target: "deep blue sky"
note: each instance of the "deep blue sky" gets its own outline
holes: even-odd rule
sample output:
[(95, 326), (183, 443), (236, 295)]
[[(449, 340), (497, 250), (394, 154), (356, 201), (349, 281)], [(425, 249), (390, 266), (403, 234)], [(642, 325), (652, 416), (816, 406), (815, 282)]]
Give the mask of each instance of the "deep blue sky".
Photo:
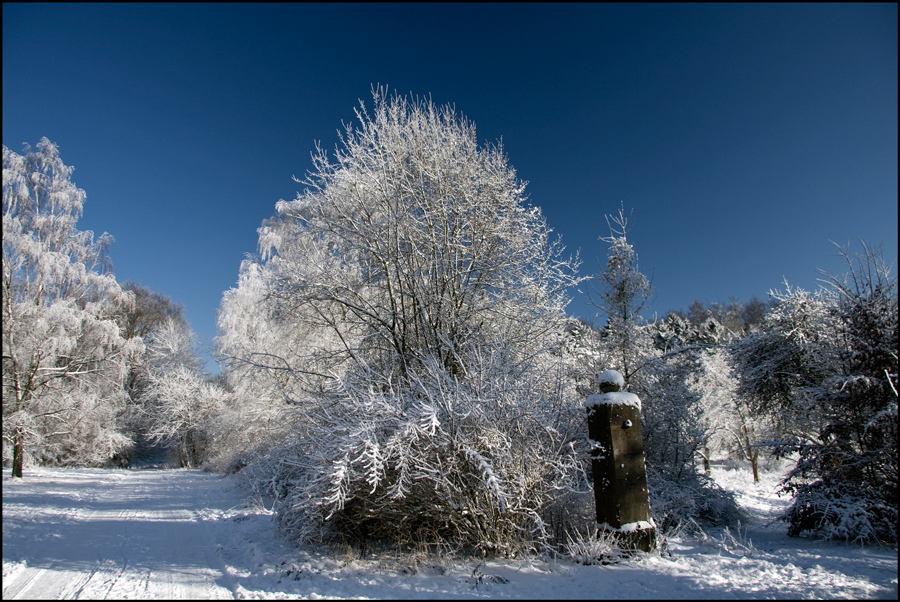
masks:
[[(584, 273), (596, 273), (605, 257), (606, 214), (634, 209), (630, 239), (657, 292), (652, 309), (660, 314), (700, 301), (748, 300), (785, 286), (818, 287), (819, 269), (843, 272), (830, 239), (859, 251), (859, 239), (884, 246), (889, 263), (897, 259), (898, 29), (896, 4), (799, 5), (413, 4), (3, 4), (3, 144), (18, 152), (45, 136), (59, 144), (63, 162), (76, 168), (73, 180), (88, 193), (80, 228), (115, 235), (111, 254), (119, 281), (133, 279), (184, 304), (189, 321), (204, 343), (212, 340), (221, 292), (235, 285), (241, 259), (256, 250), (257, 226), (273, 214), (276, 200), (295, 198), (316, 140), (333, 149), (342, 122), (352, 121), (359, 98), (371, 105), (372, 84), (449, 103), (476, 124), (480, 142), (500, 140), (530, 196), (571, 251), (581, 250)], [(569, 313), (590, 319), (596, 311), (575, 291)]]

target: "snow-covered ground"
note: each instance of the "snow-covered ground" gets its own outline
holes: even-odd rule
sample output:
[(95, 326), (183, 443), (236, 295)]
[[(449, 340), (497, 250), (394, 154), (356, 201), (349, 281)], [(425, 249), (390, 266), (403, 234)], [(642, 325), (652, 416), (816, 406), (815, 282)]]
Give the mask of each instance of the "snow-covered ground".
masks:
[(244, 504), (234, 480), (195, 470), (29, 469), (24, 480), (3, 479), (3, 599), (66, 598), (486, 598), (557, 599), (898, 598), (897, 548), (866, 547), (786, 537), (784, 524), (769, 522), (788, 502), (773, 495), (779, 474), (767, 473), (762, 484), (753, 485), (749, 471), (718, 468), (713, 474), (722, 485), (739, 493), (741, 504), (750, 517), (740, 532), (708, 531), (708, 538), (684, 538), (669, 542), (669, 555), (653, 554), (615, 565), (579, 565), (567, 560), (529, 559), (480, 563), (476, 560), (412, 559), (389, 554), (359, 559), (351, 554), (293, 548), (274, 532), (271, 513), (263, 507)]

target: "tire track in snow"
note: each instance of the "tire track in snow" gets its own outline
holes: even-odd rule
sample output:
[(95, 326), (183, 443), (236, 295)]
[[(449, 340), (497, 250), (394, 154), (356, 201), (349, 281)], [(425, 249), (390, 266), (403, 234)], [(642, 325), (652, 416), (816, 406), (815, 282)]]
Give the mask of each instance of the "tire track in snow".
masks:
[[(100, 567), (98, 562), (77, 571), (52, 568), (44, 565), (40, 560), (31, 559), (21, 564), (21, 570), (17, 571), (16, 578), (4, 578), (3, 599), (25, 599), (46, 597), (45, 592), (50, 591), (58, 592), (54, 597), (63, 599), (76, 598), (86, 583), (90, 581)], [(65, 487), (64, 479), (54, 478), (45, 484), (46, 494), (57, 498), (61, 503), (33, 508), (25, 504), (16, 507), (19, 513), (4, 507), (4, 519), (9, 515), (16, 515), (16, 522), (63, 524), (67, 519), (74, 520), (90, 519), (97, 513), (90, 509), (96, 503), (97, 491), (82, 491), (76, 486), (70, 490)], [(67, 545), (59, 541), (60, 533), (52, 533), (54, 539), (48, 543), (40, 537), (32, 542), (32, 546), (39, 549), (49, 546), (58, 549), (61, 544), (64, 549)], [(4, 543), (14, 538), (8, 537), (8, 522), (4, 521)], [(6, 552), (4, 548), (4, 562), (6, 562)]]

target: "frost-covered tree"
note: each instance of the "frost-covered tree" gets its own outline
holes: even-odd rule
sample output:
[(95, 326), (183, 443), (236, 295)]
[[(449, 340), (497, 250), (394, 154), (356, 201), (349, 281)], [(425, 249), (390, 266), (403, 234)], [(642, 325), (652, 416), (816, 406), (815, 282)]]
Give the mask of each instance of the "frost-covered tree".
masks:
[(749, 332), (761, 324), (770, 305), (754, 296), (745, 304), (733, 299), (727, 304), (716, 302), (706, 304), (698, 300), (692, 302), (686, 314), (681, 310), (672, 312), (687, 320), (696, 327), (706, 323), (711, 318), (720, 326), (733, 335), (739, 336)]
[(315, 312), (308, 307), (286, 311), (281, 302), (281, 275), (275, 262), (260, 262), (248, 259), (241, 263), (238, 286), (223, 293), (218, 316), (217, 354), (226, 367), (225, 375), (230, 387), (258, 405), (272, 407), (303, 400), (309, 391), (319, 391), (335, 370), (345, 363), (342, 340), (329, 324), (321, 322)]
[[(271, 467), (266, 480), (285, 501), (281, 516), (285, 524), (304, 525), (301, 533), (368, 533), (398, 539), (429, 533), (473, 545), (479, 532), (497, 550), (537, 537), (554, 488), (562, 485), (577, 421), (584, 420), (561, 359), (565, 341), (567, 289), (578, 282), (576, 259), (565, 257), (539, 209), (528, 205), (523, 188), (500, 146), (478, 147), (474, 125), (447, 107), (397, 96), (388, 98), (382, 89), (374, 90), (371, 114), (361, 102), (356, 125), (347, 125), (333, 158), (319, 148), (303, 192), (292, 202), (279, 201), (276, 215), (260, 228), (260, 258), (244, 263), (238, 288), (225, 294), (220, 315), (220, 349), (228, 360), (229, 377), (256, 378), (260, 392), (297, 409), (287, 443), (246, 472)], [(512, 501), (524, 488), (536, 491)]]
[(359, 126), (347, 125), (333, 162), (321, 148), (314, 157), (314, 170), (303, 182), (307, 189), (293, 201), (277, 203), (277, 214), (260, 228), (260, 250), (274, 274), (268, 297), (282, 314), (296, 313), (298, 319), (331, 330), (339, 341), (342, 360), (376, 362), (400, 374), (415, 368), (420, 354), (437, 354), (451, 373), (461, 374), (458, 355), (463, 346), (504, 341), (527, 354), (531, 343), (558, 329), (568, 288), (575, 283), (577, 262), (562, 256), (563, 248), (553, 237), (539, 208), (526, 205), (525, 191), (500, 146), (478, 147), (474, 126), (448, 107), (438, 108), (429, 101), (409, 101), (404, 97), (387, 98), (381, 89), (373, 91), (374, 107), (371, 117), (362, 103), (357, 112)]
[(732, 457), (750, 462), (755, 481), (759, 481), (759, 462), (764, 440), (772, 439), (776, 433), (774, 420), (752, 412), (747, 400), (738, 394), (738, 383), (730, 363), (730, 346), (743, 336), (758, 329), (764, 318), (769, 306), (755, 296), (746, 304), (733, 299), (727, 304), (715, 302), (707, 305), (698, 300), (692, 302), (687, 313), (680, 311), (670, 311), (666, 318), (656, 324), (657, 348), (666, 351), (688, 352), (694, 355), (697, 362), (690, 387), (700, 396), (701, 419), (709, 437), (701, 453), (708, 474), (711, 455), (725, 453)]
[(794, 502), (787, 515), (792, 536), (814, 531), (827, 537), (861, 541), (877, 539), (896, 543), (898, 512), (897, 424), (898, 320), (896, 279), (884, 264), (881, 253), (864, 246), (863, 254), (853, 257), (846, 248), (841, 250), (850, 270), (842, 277), (828, 276), (827, 285), (816, 294), (790, 289), (776, 297), (779, 301), (761, 329), (735, 346), (735, 361), (741, 383), (739, 391), (752, 401), (756, 410), (779, 416), (791, 437), (779, 442), (779, 452), (798, 452), (799, 462), (784, 481), (784, 490), (794, 495)]
[[(707, 475), (710, 470), (711, 454), (725, 452), (750, 462), (755, 480), (759, 480), (759, 441), (763, 420), (751, 417), (749, 410), (736, 393), (738, 385), (728, 361), (730, 353), (727, 345), (739, 336), (716, 319), (715, 304), (708, 311), (701, 302), (695, 300), (688, 315), (673, 311), (654, 325), (656, 345), (665, 358), (673, 356), (690, 357), (692, 362), (686, 382), (690, 390), (696, 397), (700, 423), (705, 434), (705, 443), (697, 452), (702, 456)], [(728, 315), (743, 313), (743, 306), (733, 301)], [(744, 332), (745, 322), (732, 319), (731, 323), (737, 332)]]
[(121, 284), (122, 289), (134, 295), (133, 303), (120, 307), (115, 318), (119, 325), (122, 336), (128, 339), (137, 337), (144, 343), (145, 352), (133, 354), (127, 363), (127, 373), (124, 383), (128, 401), (126, 409), (122, 416), (122, 430), (134, 443), (128, 453), (120, 456), (120, 462), (130, 462), (147, 458), (152, 451), (142, 428), (145, 423), (145, 417), (141, 410), (141, 405), (147, 398), (146, 394), (149, 383), (149, 365), (146, 350), (148, 345), (169, 320), (173, 320), (183, 328), (189, 328), (183, 314), (183, 307), (165, 295), (132, 281), (128, 281)]
[(222, 385), (232, 392), (236, 403), (227, 405), (217, 421), (221, 430), (214, 454), (214, 463), (222, 470), (231, 471), (239, 469), (280, 439), (291, 426), (291, 422), (285, 419), (286, 412), (310, 401), (314, 392), (321, 392), (327, 384), (331, 369), (339, 366), (340, 343), (327, 326), (316, 325), (298, 317), (298, 312), (282, 313), (269, 300), (269, 288), (273, 270), (267, 265), (248, 259), (241, 263), (238, 286), (224, 292), (218, 315), (218, 335), (216, 339), (216, 353), (225, 368), (221, 376)]
[(738, 381), (730, 364), (730, 351), (728, 346), (722, 345), (703, 351), (701, 358), (701, 368), (696, 377), (695, 386), (701, 397), (702, 417), (709, 435), (709, 441), (703, 455), (707, 465), (712, 452), (725, 453), (730, 457), (749, 462), (755, 483), (760, 481), (760, 460), (767, 441), (771, 441), (777, 434), (774, 421), (766, 415), (755, 414), (746, 400), (737, 395)]
[(132, 292), (135, 297), (134, 304), (123, 311), (120, 319), (120, 326), (126, 339), (137, 336), (146, 341), (162, 328), (169, 319), (183, 326), (187, 326), (183, 306), (162, 293), (150, 289), (134, 281), (126, 281), (120, 285), (123, 290)]
[(146, 348), (146, 385), (139, 399), (139, 432), (153, 444), (162, 443), (176, 453), (181, 466), (197, 466), (207, 459), (218, 435), (216, 421), (230, 399), (227, 390), (210, 379), (205, 373), (196, 346), (195, 335), (185, 322), (170, 317), (164, 321), (148, 340)]
[(621, 206), (617, 216), (607, 216), (610, 235), (599, 239), (609, 244), (605, 270), (598, 275), (597, 299), (593, 302), (606, 316), (606, 324), (603, 330), (605, 347), (612, 356), (603, 368), (618, 370), (624, 377), (627, 384), (632, 380), (632, 376), (652, 353), (652, 343), (643, 324), (641, 313), (647, 307), (652, 295), (650, 280), (638, 268), (637, 255), (632, 245), (627, 241), (628, 219)]
[(9, 453), (13, 474), (21, 477), (26, 454), (41, 462), (60, 463), (78, 462), (98, 464), (109, 460), (130, 443), (119, 429), (119, 417), (126, 403), (123, 382), (129, 356), (141, 350), (140, 340), (124, 338), (115, 319), (121, 309), (133, 303), (134, 297), (121, 289), (109, 269), (106, 251), (111, 238), (105, 234), (95, 242), (92, 232), (76, 229), (86, 196), (71, 180), (72, 169), (61, 161), (57, 146), (44, 137), (33, 151), (27, 145), (23, 156), (3, 146), (3, 278), (2, 287), (3, 321), (3, 421), (4, 461)]
[(822, 423), (821, 409), (813, 389), (835, 370), (833, 355), (822, 351), (833, 347), (834, 332), (828, 313), (829, 300), (824, 289), (813, 293), (787, 286), (784, 293), (772, 292), (777, 304), (768, 314), (764, 323), (757, 331), (732, 343), (732, 362), (739, 379), (737, 395), (747, 403), (754, 414), (769, 416), (776, 421), (781, 440), (813, 440)]

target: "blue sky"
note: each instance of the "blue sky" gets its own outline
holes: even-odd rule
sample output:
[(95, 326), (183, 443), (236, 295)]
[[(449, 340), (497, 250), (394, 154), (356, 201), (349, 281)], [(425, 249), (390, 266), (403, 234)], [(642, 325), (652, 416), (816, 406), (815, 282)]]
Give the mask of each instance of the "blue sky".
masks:
[[(3, 144), (18, 152), (45, 136), (59, 144), (63, 162), (76, 168), (73, 180), (88, 193), (80, 228), (116, 237), (111, 253), (118, 279), (137, 281), (183, 304), (192, 327), (206, 344), (215, 336), (215, 315), (223, 291), (235, 285), (241, 260), (256, 249), (258, 226), (273, 214), (276, 200), (295, 198), (316, 142), (333, 149), (342, 122), (352, 121), (359, 98), (370, 104), (372, 84), (450, 104), (476, 124), (480, 143), (501, 140), (529, 195), (571, 251), (580, 250), (584, 274), (597, 273), (605, 257), (606, 214), (633, 209), (632, 243), (657, 292), (651, 309), (661, 314), (700, 301), (748, 300), (785, 286), (818, 287), (819, 270), (844, 271), (831, 242), (883, 244), (888, 263), (897, 259), (898, 22), (896, 4), (718, 4), (712, 5), (488, 4), (3, 4)], [(570, 313), (590, 320), (596, 311), (574, 290)]]

